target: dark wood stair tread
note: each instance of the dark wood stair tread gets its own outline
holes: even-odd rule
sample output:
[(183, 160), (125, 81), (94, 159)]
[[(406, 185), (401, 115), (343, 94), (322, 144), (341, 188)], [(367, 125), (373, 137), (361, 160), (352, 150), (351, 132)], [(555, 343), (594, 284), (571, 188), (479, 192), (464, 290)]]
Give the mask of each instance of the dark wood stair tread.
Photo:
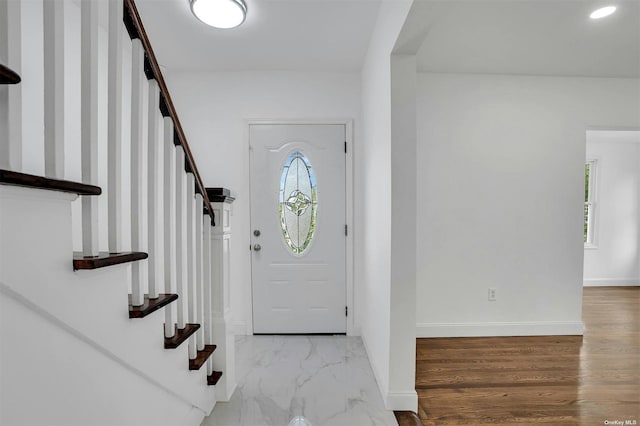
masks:
[(88, 270), (106, 267), (131, 262), (146, 259), (148, 258), (148, 254), (143, 252), (130, 252), (114, 253), (100, 252), (98, 256), (92, 257), (84, 257), (81, 252), (74, 252), (73, 266), (74, 270)]
[(73, 193), (80, 195), (99, 195), (103, 192), (100, 187), (77, 182), (55, 179), (8, 170), (0, 169), (0, 184), (12, 185), (39, 189), (50, 190)]
[(197, 355), (195, 359), (189, 359), (189, 370), (198, 370), (204, 365), (208, 358), (212, 355), (216, 348), (216, 345), (205, 345), (203, 350), (197, 351)]
[(0, 84), (15, 84), (20, 83), (21, 77), (14, 71), (5, 65), (0, 64)]
[(223, 372), (219, 371), (213, 371), (211, 375), (207, 376), (207, 384), (210, 385), (216, 385), (223, 374)]
[(174, 349), (178, 347), (192, 335), (200, 328), (200, 324), (187, 323), (183, 329), (179, 329), (175, 325), (175, 333), (173, 337), (169, 338), (165, 337), (164, 342), (164, 349)]
[(148, 294), (144, 294), (144, 302), (142, 306), (132, 306), (132, 296), (133, 295), (129, 294), (129, 318), (143, 318), (178, 299), (178, 294), (159, 294), (159, 297), (156, 299), (149, 299)]

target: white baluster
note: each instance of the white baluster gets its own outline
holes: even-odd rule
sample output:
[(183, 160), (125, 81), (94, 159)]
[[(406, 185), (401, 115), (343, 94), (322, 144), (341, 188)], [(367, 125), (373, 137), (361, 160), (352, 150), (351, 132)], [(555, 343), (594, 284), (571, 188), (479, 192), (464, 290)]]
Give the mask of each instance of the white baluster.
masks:
[[(81, 2), (81, 144), (82, 179), (83, 183), (96, 185), (98, 181), (98, 56), (98, 3), (92, 0)], [(82, 200), (82, 224), (83, 252), (84, 256), (98, 256), (98, 197), (84, 196)]]
[(158, 295), (158, 287), (163, 280), (162, 247), (163, 242), (162, 237), (160, 218), (162, 206), (161, 200), (162, 194), (162, 161), (161, 157), (162, 151), (162, 143), (159, 134), (159, 120), (160, 116), (159, 105), (160, 93), (158, 83), (154, 80), (149, 80), (148, 110), (149, 115), (148, 124), (148, 210), (149, 216), (148, 225), (149, 269), (149, 299), (156, 299)]
[[(187, 275), (187, 293), (188, 317), (190, 323), (196, 323), (195, 294), (194, 295), (195, 283), (195, 209), (195, 188), (194, 175), (191, 173), (187, 173), (187, 198), (186, 202), (187, 210)], [(195, 338), (193, 335), (189, 340), (189, 355), (190, 359), (196, 359), (196, 343)]]
[[(6, 85), (0, 87), (0, 168), (18, 171), (22, 171), (22, 84)], [(0, 1), (0, 57), (11, 69), (20, 75), (22, 67), (22, 59), (21, 14), (22, 2), (16, 1)]]
[[(45, 175), (51, 178), (64, 179), (64, 127), (65, 123), (64, 112), (64, 74), (65, 70), (64, 41), (64, 2), (43, 0), (44, 67), (44, 136), (45, 158)], [(97, 56), (95, 50), (92, 55)]]
[[(164, 151), (164, 240), (164, 267), (165, 289), (165, 293), (173, 293), (175, 288), (176, 276), (176, 170), (176, 149), (173, 143), (174, 129), (173, 123), (171, 117), (164, 117), (164, 139), (163, 143)], [(170, 338), (175, 335), (175, 331), (173, 313), (173, 307), (170, 305), (165, 308), (165, 337)]]
[[(204, 331), (204, 336), (205, 344), (209, 345), (213, 344), (212, 335), (212, 323), (211, 300), (211, 220), (209, 216), (205, 214), (203, 217), (203, 235), (202, 239), (203, 243), (203, 287)], [(213, 371), (213, 358), (209, 357), (207, 361), (207, 375), (211, 375)]]
[(195, 296), (197, 322), (203, 326), (197, 331), (197, 349), (200, 351), (204, 349), (204, 333), (203, 290), (203, 240), (203, 222), (202, 218), (203, 212), (203, 196), (198, 192), (195, 196), (195, 254), (195, 265), (196, 271), (195, 275), (196, 297)]
[[(118, 253), (122, 251), (122, 172), (121, 168), (122, 160), (122, 137), (123, 82), (122, 67), (123, 59), (122, 54), (123, 44), (122, 40), (124, 28), (123, 23), (123, 0), (109, 0), (108, 58), (108, 127), (107, 131), (108, 151), (108, 245), (110, 253)], [(53, 1), (43, 0), (47, 3), (59, 3)]]
[[(145, 169), (145, 144), (144, 132), (145, 128), (144, 87), (146, 80), (144, 73), (144, 51), (140, 39), (133, 39), (132, 44), (132, 86), (131, 109), (131, 234), (132, 251), (146, 251), (146, 230), (143, 222), (146, 212), (146, 205), (147, 201), (145, 195), (146, 178)], [(144, 261), (132, 262), (132, 306), (141, 306), (144, 301), (144, 286), (147, 281), (148, 263)]]
[(184, 313), (186, 298), (186, 293), (185, 288), (187, 285), (187, 259), (185, 253), (187, 245), (187, 216), (187, 199), (186, 174), (184, 170), (185, 158), (185, 153), (181, 146), (175, 147), (176, 153), (175, 171), (176, 177), (176, 273), (177, 293), (179, 297), (177, 305), (177, 323), (179, 329), (185, 329), (185, 317)]

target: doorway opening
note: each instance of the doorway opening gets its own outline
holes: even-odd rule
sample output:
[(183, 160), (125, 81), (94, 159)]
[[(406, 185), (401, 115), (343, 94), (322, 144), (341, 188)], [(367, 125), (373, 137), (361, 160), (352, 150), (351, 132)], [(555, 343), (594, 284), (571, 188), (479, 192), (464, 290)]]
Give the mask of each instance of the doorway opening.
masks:
[(584, 233), (584, 269), (583, 282), (585, 286), (640, 286), (640, 166), (640, 130), (624, 130), (587, 130), (586, 135)]

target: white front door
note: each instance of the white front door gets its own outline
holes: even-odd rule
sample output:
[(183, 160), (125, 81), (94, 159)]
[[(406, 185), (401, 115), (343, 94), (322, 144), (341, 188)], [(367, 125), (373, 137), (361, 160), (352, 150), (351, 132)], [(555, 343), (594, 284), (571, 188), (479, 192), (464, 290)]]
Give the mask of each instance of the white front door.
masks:
[(252, 276), (254, 333), (346, 333), (345, 214), (345, 125), (309, 125), (251, 124), (250, 130)]

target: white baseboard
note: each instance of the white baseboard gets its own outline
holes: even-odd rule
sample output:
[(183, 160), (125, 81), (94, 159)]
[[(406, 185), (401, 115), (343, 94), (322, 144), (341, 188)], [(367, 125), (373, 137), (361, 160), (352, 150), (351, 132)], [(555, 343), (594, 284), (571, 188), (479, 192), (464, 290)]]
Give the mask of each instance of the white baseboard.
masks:
[(497, 322), (475, 323), (418, 323), (416, 326), (416, 337), (420, 338), (439, 337), (476, 337), (499, 336), (524, 336), (547, 335), (582, 335), (584, 328), (582, 321), (573, 322), (569, 321), (549, 321), (547, 322)]
[(417, 413), (418, 409), (418, 400), (417, 391), (411, 392), (388, 392), (385, 398), (385, 407), (390, 410), (399, 411), (412, 411)]
[(592, 286), (640, 286), (640, 278), (618, 278), (614, 279), (608, 278), (596, 278), (592, 279), (583, 279), (583, 286), (587, 287)]
[(236, 321), (232, 323), (231, 332), (235, 335), (247, 335), (252, 334), (247, 332), (246, 322), (242, 321)]
[(226, 392), (221, 392), (220, 394), (216, 393), (216, 396), (217, 402), (229, 402), (234, 393), (237, 388), (237, 383), (234, 383), (230, 390)]
[(388, 383), (385, 379), (380, 373), (378, 365), (373, 363), (371, 360), (371, 352), (369, 347), (364, 332), (361, 336), (367, 357), (370, 365), (374, 374), (375, 380), (381, 395), (385, 395), (387, 393)]

